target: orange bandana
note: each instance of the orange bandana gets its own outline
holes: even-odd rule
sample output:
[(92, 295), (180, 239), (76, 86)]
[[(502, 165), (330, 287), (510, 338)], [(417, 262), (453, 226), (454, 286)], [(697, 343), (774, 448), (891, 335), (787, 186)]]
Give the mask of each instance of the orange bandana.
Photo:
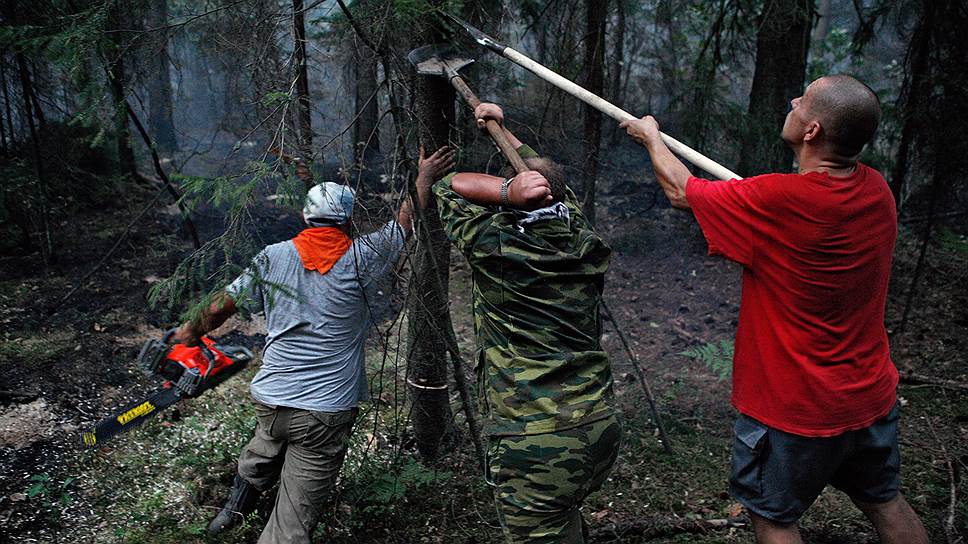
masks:
[(337, 227), (305, 228), (292, 240), (299, 254), (304, 266), (308, 270), (313, 270), (325, 275), (332, 267), (346, 252), (350, 248), (352, 240)]

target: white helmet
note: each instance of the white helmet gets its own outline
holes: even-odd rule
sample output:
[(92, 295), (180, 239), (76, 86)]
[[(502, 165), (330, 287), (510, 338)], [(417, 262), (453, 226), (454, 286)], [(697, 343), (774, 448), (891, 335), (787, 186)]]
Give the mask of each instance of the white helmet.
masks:
[(326, 182), (313, 186), (308, 192), (303, 212), (304, 220), (309, 224), (319, 223), (332, 224), (342, 224), (348, 222), (352, 216), (355, 197), (355, 192), (348, 186), (330, 182)]

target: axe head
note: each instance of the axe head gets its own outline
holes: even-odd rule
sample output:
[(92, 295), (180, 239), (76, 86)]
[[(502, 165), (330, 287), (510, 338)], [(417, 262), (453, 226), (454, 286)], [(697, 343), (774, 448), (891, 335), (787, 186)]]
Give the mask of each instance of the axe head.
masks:
[(407, 58), (414, 66), (418, 74), (425, 75), (448, 76), (451, 72), (456, 73), (463, 67), (473, 63), (474, 59), (457, 51), (453, 46), (446, 44), (432, 44), (417, 48), (410, 52)]

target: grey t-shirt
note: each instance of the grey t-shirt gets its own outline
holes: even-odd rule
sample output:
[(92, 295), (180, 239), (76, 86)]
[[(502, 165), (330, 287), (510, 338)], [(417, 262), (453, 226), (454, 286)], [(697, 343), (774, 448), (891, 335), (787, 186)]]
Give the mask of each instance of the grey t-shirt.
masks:
[(405, 243), (404, 233), (397, 221), (391, 221), (375, 232), (355, 239), (350, 248), (325, 275), (305, 269), (292, 240), (268, 246), (253, 259), (251, 265), (225, 290), (242, 309), (252, 313), (262, 312), (266, 315), (267, 333), (262, 365), (251, 385), (251, 395), (259, 403), (316, 411), (333, 412), (351, 409), (368, 396), (364, 367), (364, 343), (369, 329), (388, 308), (388, 281)]

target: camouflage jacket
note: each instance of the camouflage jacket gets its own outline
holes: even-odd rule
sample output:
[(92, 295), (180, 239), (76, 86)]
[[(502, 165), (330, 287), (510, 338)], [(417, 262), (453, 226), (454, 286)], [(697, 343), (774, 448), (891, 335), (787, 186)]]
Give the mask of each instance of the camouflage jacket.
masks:
[[(555, 218), (518, 227), (522, 212), (499, 207), (481, 206), (468, 202), (451, 189), (452, 173), (433, 186), (444, 231), (469, 262), (473, 277), (473, 310), (478, 347), (477, 371), (482, 410), (485, 415), (485, 429), (488, 435), (527, 435), (558, 431), (597, 421), (613, 414), (605, 399), (611, 396), (612, 377), (609, 361), (599, 342), (602, 326), (599, 306), (611, 249), (584, 218), (570, 189), (566, 201), (571, 221)], [(525, 158), (537, 155), (526, 145), (517, 150)]]

